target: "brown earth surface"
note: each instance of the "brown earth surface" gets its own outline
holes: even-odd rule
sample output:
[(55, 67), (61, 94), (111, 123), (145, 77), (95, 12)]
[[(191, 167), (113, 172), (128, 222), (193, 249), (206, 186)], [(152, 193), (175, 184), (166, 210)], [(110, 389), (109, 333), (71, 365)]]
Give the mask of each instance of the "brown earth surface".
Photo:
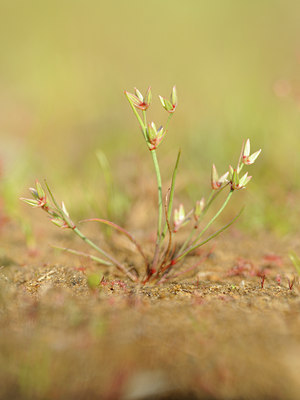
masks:
[[(38, 231), (38, 241), (41, 246), (35, 253), (27, 250), (22, 237), (13, 226), (9, 226), (1, 233), (0, 275), (0, 399), (236, 399), (298, 399), (300, 391), (300, 289), (297, 275), (288, 258), (288, 250), (299, 249), (299, 241), (294, 238), (278, 238), (266, 233), (250, 237), (233, 228), (202, 251), (212, 250), (210, 256), (193, 272), (173, 278), (161, 285), (135, 285), (106, 267), (99, 267), (92, 261), (57, 252), (47, 246), (48, 241), (83, 250), (82, 245), (68, 236), (66, 240), (57, 234)], [(122, 260), (138, 269), (139, 261), (130, 247), (124, 247), (120, 237), (116, 235), (111, 238), (111, 247)], [(105, 279), (92, 290), (87, 283), (88, 274), (97, 272)], [(187, 258), (181, 270), (188, 269), (202, 254)]]

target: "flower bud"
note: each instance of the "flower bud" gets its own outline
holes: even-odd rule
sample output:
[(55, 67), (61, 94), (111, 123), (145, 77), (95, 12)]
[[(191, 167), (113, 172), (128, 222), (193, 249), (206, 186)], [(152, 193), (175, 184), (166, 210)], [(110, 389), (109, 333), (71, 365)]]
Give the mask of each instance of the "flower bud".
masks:
[(236, 169), (234, 169), (233, 175), (231, 181), (231, 190), (237, 190), (244, 189), (249, 182), (251, 180), (252, 176), (248, 176), (248, 172), (247, 172), (240, 178), (238, 173)]
[(203, 196), (200, 201), (199, 199), (196, 203), (194, 211), (194, 217), (197, 222), (202, 213), (205, 207), (205, 200)]
[(64, 202), (62, 202), (62, 210), (67, 217), (69, 218), (69, 214), (65, 206)]
[(51, 218), (50, 220), (52, 223), (60, 228), (68, 228), (68, 225), (67, 224), (62, 218), (58, 217), (56, 218)]
[(19, 199), (21, 200), (27, 204), (33, 207), (39, 207), (39, 201), (37, 200), (22, 198)]
[(245, 187), (249, 182), (252, 178), (252, 176), (248, 176), (248, 172), (247, 172), (241, 177), (243, 178), (240, 178), (239, 184), (240, 188), (245, 188)]
[(229, 172), (227, 172), (220, 177), (219, 177), (215, 164), (212, 165), (211, 180), (211, 186), (213, 190), (218, 190), (222, 185), (228, 181), (227, 178), (229, 174)]
[(37, 199), (39, 199), (39, 196), (37, 190), (34, 188), (29, 188), (29, 190), (34, 198)]
[(133, 104), (133, 106), (141, 110), (146, 111), (148, 108), (151, 102), (152, 96), (151, 91), (151, 87), (149, 87), (144, 97), (136, 87), (135, 90), (135, 95), (130, 93), (126, 91), (124, 92), (129, 102)]
[(258, 157), (261, 151), (261, 149), (250, 155), (250, 141), (248, 138), (245, 144), (243, 152), (242, 161), (245, 165), (249, 165), (253, 164)]
[(179, 207), (179, 209), (175, 209), (174, 212), (174, 220), (173, 218), (174, 224), (174, 232), (177, 232), (178, 230), (185, 220), (185, 212), (183, 204), (180, 204)]
[(39, 199), (47, 198), (46, 197), (46, 195), (39, 181), (37, 179), (36, 181), (36, 189)]
[(148, 125), (146, 133), (147, 133), (148, 145), (150, 150), (155, 150), (161, 142), (163, 139), (166, 133), (166, 132), (162, 126), (158, 129), (157, 130), (156, 126), (154, 122), (152, 122), (148, 124)]
[(152, 100), (152, 96), (151, 87), (148, 87), (147, 91), (144, 97), (144, 101), (146, 105), (147, 103), (148, 107), (150, 105)]
[(174, 108), (176, 108), (178, 100), (177, 96), (177, 92), (175, 84), (172, 89), (171, 98), (171, 102)]
[(161, 96), (159, 96), (159, 98), (164, 109), (169, 113), (173, 113), (175, 110), (177, 106), (178, 98), (177, 100), (177, 95), (176, 86), (173, 86), (170, 98), (170, 100), (167, 99)]

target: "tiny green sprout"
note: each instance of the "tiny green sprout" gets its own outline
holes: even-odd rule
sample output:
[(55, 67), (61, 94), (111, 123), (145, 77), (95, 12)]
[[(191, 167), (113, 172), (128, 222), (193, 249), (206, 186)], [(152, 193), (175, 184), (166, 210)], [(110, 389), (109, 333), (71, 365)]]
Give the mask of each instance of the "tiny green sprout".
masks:
[[(144, 97), (137, 88), (134, 95), (125, 90), (125, 95), (141, 129), (144, 141), (151, 154), (157, 185), (157, 215), (156, 238), (152, 256), (146, 255), (142, 246), (132, 234), (124, 228), (109, 220), (101, 218), (96, 218), (80, 221), (79, 223), (90, 222), (94, 221), (110, 227), (126, 237), (134, 246), (144, 263), (144, 270), (142, 274), (134, 269), (130, 269), (111, 254), (86, 236), (73, 221), (64, 203), (59, 204), (55, 198), (47, 183), (43, 186), (37, 180), (35, 188), (29, 188), (33, 199), (21, 198), (24, 202), (33, 207), (42, 209), (49, 217), (52, 223), (61, 228), (68, 228), (95, 252), (101, 255), (101, 257), (72, 249), (59, 247), (59, 249), (77, 255), (86, 257), (107, 267), (114, 267), (132, 281), (143, 284), (150, 282), (162, 283), (179, 275), (172, 273), (175, 266), (183, 261), (187, 256), (192, 254), (200, 247), (212, 240), (233, 224), (240, 215), (241, 211), (231, 220), (222, 227), (208, 233), (229, 202), (235, 192), (246, 187), (251, 178), (246, 171), (241, 175), (242, 168), (253, 164), (259, 156), (261, 149), (250, 155), (250, 142), (249, 138), (243, 145), (236, 168), (229, 166), (229, 170), (220, 177), (214, 163), (211, 172), (211, 192), (207, 199), (203, 197), (197, 201), (193, 209), (186, 213), (183, 203), (173, 211), (173, 204), (177, 172), (181, 154), (179, 149), (171, 174), (171, 180), (169, 188), (164, 196), (159, 162), (156, 150), (166, 135), (168, 124), (178, 104), (176, 88), (174, 85), (171, 92), (170, 100), (159, 96), (160, 101), (164, 108), (169, 114), (164, 127), (157, 128), (154, 122), (148, 123), (146, 114), (152, 99), (151, 88), (149, 87)], [(182, 244), (174, 242), (175, 233), (183, 226), (189, 226), (190, 230)], [(100, 281), (99, 274), (93, 274), (88, 277), (88, 285), (92, 288), (98, 287)], [(210, 218), (205, 219), (215, 200), (224, 194), (223, 202), (213, 213), (209, 213)], [(297, 267), (300, 275), (300, 261), (294, 257), (293, 262)], [(196, 263), (194, 268), (198, 267), (200, 263)], [(191, 271), (189, 267), (184, 272)]]
[(95, 273), (91, 274), (89, 274), (87, 278), (87, 283), (89, 287), (93, 290), (97, 288), (99, 285), (101, 281), (101, 278), (99, 274)]
[(174, 113), (175, 110), (177, 106), (178, 101), (177, 96), (176, 86), (173, 86), (170, 98), (170, 100), (167, 99), (161, 96), (159, 96), (159, 98), (164, 109), (169, 113)]

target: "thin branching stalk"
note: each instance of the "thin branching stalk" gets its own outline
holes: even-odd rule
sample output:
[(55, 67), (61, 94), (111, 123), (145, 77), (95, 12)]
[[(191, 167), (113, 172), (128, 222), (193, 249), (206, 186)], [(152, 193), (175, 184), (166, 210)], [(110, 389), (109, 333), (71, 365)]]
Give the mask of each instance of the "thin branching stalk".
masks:
[(73, 254), (78, 256), (82, 256), (88, 258), (101, 264), (109, 266), (111, 266), (115, 265), (110, 262), (93, 255), (83, 252), (68, 248), (52, 245), (51, 247), (55, 249)]
[(232, 196), (234, 191), (232, 190), (230, 190), (224, 202), (218, 211), (211, 219), (208, 223), (197, 236), (193, 242), (192, 246), (193, 245), (195, 245), (202, 236), (214, 222), (223, 211), (227, 205), (230, 200), (231, 196)]
[(79, 222), (79, 223), (88, 222), (98, 222), (109, 226), (123, 234), (133, 243), (140, 254), (143, 258), (146, 266), (147, 269), (149, 265), (149, 263), (146, 256), (143, 251), (141, 246), (137, 241), (133, 235), (124, 228), (123, 228), (115, 223), (104, 219), (96, 218), (92, 218), (90, 219), (86, 219)]
[(162, 206), (162, 183), (159, 165), (158, 162), (157, 155), (155, 150), (154, 150), (152, 151), (151, 152), (153, 161), (157, 180), (158, 198), (158, 222), (157, 233), (158, 241), (160, 241), (161, 232), (163, 204)]
[(173, 115), (174, 114), (170, 113), (167, 120), (166, 125), (166, 129), (167, 131), (168, 127)]
[(207, 203), (204, 208), (197, 222), (197, 224), (196, 228), (191, 231), (189, 235), (185, 241), (182, 245), (178, 253), (182, 253), (191, 242), (194, 236), (195, 237), (197, 233), (198, 231), (199, 233), (199, 228), (200, 224), (204, 218), (210, 207), (214, 201), (219, 195), (228, 185), (229, 184), (226, 184), (216, 191), (217, 190), (212, 190), (207, 201)]
[(238, 214), (228, 223), (211, 235), (206, 239), (199, 243), (194, 244), (189, 247), (184, 253), (177, 255), (175, 259), (172, 260), (172, 264), (178, 263), (181, 260), (187, 255), (195, 250), (200, 247), (207, 243), (211, 240), (218, 236), (221, 233), (232, 225), (239, 217), (243, 211), (243, 207)]
[(60, 214), (62, 218), (66, 223), (70, 229), (72, 229), (75, 234), (79, 237), (86, 243), (95, 250), (101, 254), (114, 264), (121, 271), (126, 275), (133, 281), (137, 281), (138, 280), (136, 276), (126, 269), (126, 267), (113, 257), (85, 236), (74, 224), (58, 204), (55, 198), (46, 181), (45, 182), (46, 186), (53, 202), (56, 208), (56, 211)]
[(138, 281), (138, 278), (134, 275), (122, 264), (112, 256), (102, 249), (89, 239), (76, 227), (73, 230), (76, 235), (80, 237), (83, 241), (100, 253), (113, 263), (117, 268), (130, 278), (134, 282)]

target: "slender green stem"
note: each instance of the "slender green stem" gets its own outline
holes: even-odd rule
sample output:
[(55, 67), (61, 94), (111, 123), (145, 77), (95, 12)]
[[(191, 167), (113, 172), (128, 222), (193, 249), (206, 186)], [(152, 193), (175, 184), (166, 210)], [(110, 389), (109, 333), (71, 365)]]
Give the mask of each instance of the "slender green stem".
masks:
[[(212, 190), (211, 191), (211, 192), (207, 200), (207, 203), (204, 210), (202, 211), (207, 211), (207, 210), (209, 207), (211, 203), (214, 199), (215, 196), (214, 196), (216, 192), (215, 191), (214, 189)], [(219, 191), (217, 192), (218, 194), (219, 192)], [(221, 187), (220, 191), (221, 189), (222, 189)]]
[[(160, 170), (157, 158), (156, 151), (152, 149), (151, 153), (154, 165), (156, 175), (158, 192), (158, 214), (157, 235), (156, 244), (153, 262), (153, 266), (155, 266), (158, 260), (159, 251), (162, 226), (162, 207), (163, 209), (162, 200), (162, 186)], [(143, 134), (147, 144), (149, 142), (147, 137), (146, 114), (144, 110), (143, 114), (144, 118), (144, 123), (142, 120), (131, 100), (126, 96), (133, 111), (142, 129)]]
[(222, 205), (218, 211), (198, 235), (194, 241), (193, 244), (195, 244), (200, 238), (214, 222), (226, 207), (234, 191), (232, 190), (230, 190), (227, 197)]
[(166, 123), (165, 130), (167, 130), (169, 123), (173, 115), (173, 113), (169, 113), (169, 115)]
[(181, 154), (181, 149), (179, 149), (175, 165), (173, 172), (171, 184), (170, 194), (168, 208), (167, 215), (167, 219), (165, 223), (163, 231), (161, 237), (161, 241), (163, 241), (166, 235), (168, 227), (168, 223), (167, 220), (170, 221), (171, 217), (173, 202), (175, 188), (175, 184), (178, 167), (179, 162)]
[(124, 273), (133, 281), (137, 281), (137, 277), (132, 274), (126, 269), (124, 265), (123, 265), (113, 257), (102, 249), (89, 239), (76, 227), (74, 228), (73, 229), (74, 233), (81, 238), (81, 239), (95, 250), (104, 256), (114, 264), (118, 269)]
[(158, 198), (158, 212), (157, 233), (156, 242), (153, 260), (152, 264), (152, 268), (155, 269), (159, 256), (159, 252), (161, 241), (162, 216), (162, 187), (161, 176), (158, 162), (156, 152), (155, 150), (152, 150), (151, 153), (154, 165), (157, 180)]
[(146, 112), (147, 111), (143, 110), (144, 125), (145, 128), (147, 128), (147, 117)]
[(63, 251), (68, 252), (75, 255), (81, 256), (92, 259), (92, 260), (104, 265), (110, 266), (114, 265), (110, 262), (93, 255), (72, 249), (58, 246), (54, 245), (50, 246), (55, 249)]
[(89, 239), (75, 226), (73, 222), (63, 211), (58, 204), (55, 198), (46, 181), (45, 182), (46, 186), (54, 204), (57, 210), (63, 219), (70, 229), (86, 243), (95, 250), (101, 254), (109, 260), (121, 271), (126, 275), (133, 281), (137, 281), (138, 280), (136, 276), (126, 269), (126, 267), (113, 257), (102, 249)]
[(79, 223), (88, 222), (98, 222), (106, 225), (109, 226), (123, 234), (133, 243), (143, 258), (145, 262), (146, 267), (148, 268), (148, 263), (149, 265), (147, 258), (144, 253), (141, 246), (132, 234), (122, 227), (113, 222), (104, 219), (98, 218), (93, 218), (89, 219), (86, 219), (79, 222)]
[[(203, 219), (210, 207), (213, 202), (218, 196), (221, 192), (227, 185), (223, 186), (217, 191), (215, 190), (212, 190), (208, 198), (207, 203), (204, 209), (197, 222), (197, 224), (198, 226)], [(178, 253), (182, 253), (191, 241), (194, 236), (196, 235), (197, 231), (197, 229), (195, 229), (191, 231), (188, 237), (181, 247)]]
[[(190, 246), (186, 251), (180, 249), (180, 250), (176, 258), (176, 260), (180, 260), (181, 259), (187, 254), (196, 246), (198, 241), (200, 238), (207, 230), (213, 223), (215, 221), (225, 208), (229, 201), (233, 193), (233, 189), (232, 191), (231, 189), (227, 197), (222, 205), (218, 211), (214, 216), (208, 223), (203, 230), (199, 233)], [(183, 253), (181, 252), (184, 251)]]
[(196, 229), (195, 229), (193, 230), (192, 230), (187, 238), (179, 250), (179, 254), (183, 252), (190, 242), (195, 234)]
[(158, 218), (157, 233), (157, 237), (159, 241), (160, 239), (161, 232), (162, 218), (162, 184), (160, 170), (158, 162), (157, 155), (155, 150), (152, 150), (151, 153), (154, 165), (156, 176), (157, 181), (158, 197)]
[(209, 197), (207, 201), (207, 203), (203, 211), (203, 212), (200, 217), (199, 222), (201, 222), (204, 217), (212, 204), (214, 201), (226, 187), (227, 187), (229, 183), (228, 183), (224, 185), (216, 191), (217, 190), (212, 190)]
[(227, 224), (211, 235), (206, 239), (201, 242), (190, 246), (185, 252), (178, 256), (173, 260), (173, 264), (175, 262), (177, 263), (182, 259), (188, 254), (193, 251), (205, 244), (217, 236), (229, 227), (236, 221), (243, 211), (244, 208), (242, 208), (238, 214)]
[(170, 200), (168, 201), (168, 195), (170, 191), (170, 188), (166, 196), (165, 205), (165, 216), (167, 227), (169, 234), (169, 239), (167, 247), (164, 254), (163, 258), (159, 267), (158, 270), (157, 274), (159, 274), (159, 273), (166, 263), (169, 257), (170, 252), (172, 244), (172, 231), (169, 220), (168, 213), (168, 203), (170, 204)]
[[(161, 238), (162, 220), (163, 205), (162, 198), (162, 184), (160, 170), (157, 157), (156, 150), (152, 150), (151, 153), (153, 161), (156, 177), (157, 181), (158, 199), (158, 216), (157, 229), (156, 250), (156, 254), (158, 251)], [(146, 131), (147, 127), (147, 122), (146, 111), (143, 111), (144, 123), (144, 128)], [(145, 137), (147, 138), (147, 135), (145, 131)], [(147, 139), (145, 140), (148, 141)]]

